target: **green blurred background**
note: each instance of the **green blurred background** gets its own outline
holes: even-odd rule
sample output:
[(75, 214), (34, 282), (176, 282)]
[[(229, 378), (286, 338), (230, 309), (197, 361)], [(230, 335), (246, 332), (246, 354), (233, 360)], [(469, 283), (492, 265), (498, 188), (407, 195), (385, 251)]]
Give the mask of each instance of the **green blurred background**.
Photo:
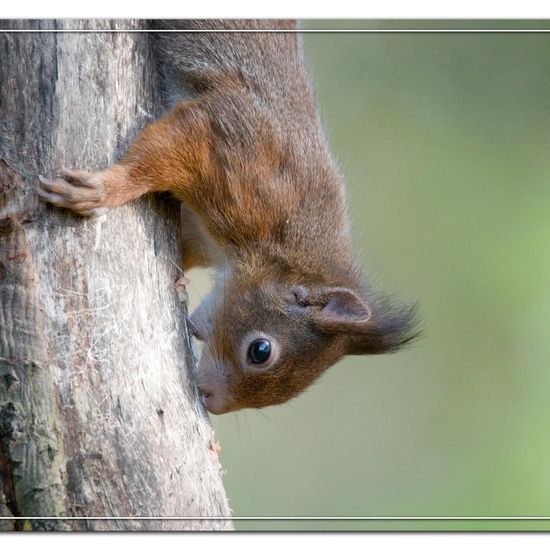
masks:
[[(414, 346), (394, 356), (348, 358), (330, 370), (302, 396), (286, 405), (212, 418), (221, 445), (225, 487), (235, 516), (550, 516), (550, 140), (550, 34), (435, 34), (306, 34), (303, 41), (321, 112), (333, 151), (345, 175), (358, 255), (380, 286), (419, 303), (425, 334)], [(237, 521), (237, 529), (549, 529), (550, 522), (414, 521)], [(301, 28), (374, 28), (451, 27), (448, 23), (305, 21)], [(454, 27), (498, 28), (498, 22), (457, 22)], [(506, 23), (507, 27), (549, 28), (548, 23)]]

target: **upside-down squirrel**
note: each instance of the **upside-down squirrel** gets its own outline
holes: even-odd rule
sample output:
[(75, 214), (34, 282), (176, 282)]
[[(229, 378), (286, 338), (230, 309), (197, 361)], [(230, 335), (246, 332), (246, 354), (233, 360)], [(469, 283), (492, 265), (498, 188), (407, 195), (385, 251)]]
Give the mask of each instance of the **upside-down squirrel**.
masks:
[(121, 161), (99, 173), (64, 169), (52, 181), (40, 177), (39, 195), (50, 203), (89, 216), (100, 215), (146, 193), (168, 191), (182, 202), (183, 270), (198, 266), (214, 266), (217, 270), (215, 287), (189, 319), (194, 335), (205, 343), (200, 363), (198, 383), (205, 408), (214, 414), (281, 403), (297, 395), (345, 354), (375, 354), (395, 351), (415, 336), (414, 307), (398, 307), (367, 284), (353, 256), (343, 179), (328, 149), (315, 104), (313, 90), (305, 69), (299, 35), (293, 21), (200, 20), (153, 22), (154, 29), (179, 29), (183, 32), (156, 32), (152, 36), (171, 109), (161, 118), (147, 126)]

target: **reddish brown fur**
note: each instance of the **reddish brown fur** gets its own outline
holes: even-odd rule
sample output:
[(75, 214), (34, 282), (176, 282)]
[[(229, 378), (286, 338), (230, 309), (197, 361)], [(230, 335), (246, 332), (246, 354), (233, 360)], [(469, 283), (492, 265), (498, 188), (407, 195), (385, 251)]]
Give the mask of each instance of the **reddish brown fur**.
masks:
[[(329, 153), (316, 111), (312, 90), (302, 62), (297, 33), (183, 34), (158, 34), (157, 51), (169, 90), (183, 98), (161, 119), (147, 127), (121, 162), (100, 173), (67, 172), (53, 181), (43, 181), (42, 195), (53, 203), (87, 214), (103, 213), (103, 208), (119, 206), (148, 192), (169, 191), (184, 203), (184, 268), (214, 264), (219, 271), (216, 289), (192, 317), (196, 334), (207, 342), (199, 380), (208, 410), (216, 412), (281, 403), (299, 393), (345, 353), (378, 353), (394, 350), (411, 339), (412, 310), (397, 310), (369, 291), (353, 258), (342, 179)], [(258, 331), (272, 339), (280, 351), (276, 364), (266, 369), (251, 367), (241, 349), (249, 335)], [(217, 21), (169, 22), (179, 28), (293, 28), (293, 22)]]

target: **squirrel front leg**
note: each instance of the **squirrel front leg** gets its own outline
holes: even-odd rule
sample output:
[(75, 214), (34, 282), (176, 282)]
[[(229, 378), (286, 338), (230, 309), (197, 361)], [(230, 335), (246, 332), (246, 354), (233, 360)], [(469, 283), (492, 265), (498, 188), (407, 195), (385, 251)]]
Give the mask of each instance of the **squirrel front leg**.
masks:
[(210, 131), (209, 117), (198, 100), (181, 103), (159, 120), (147, 126), (140, 136), (132, 143), (126, 156), (119, 162), (105, 170), (94, 172), (62, 169), (52, 180), (41, 177), (38, 193), (44, 200), (56, 206), (72, 210), (84, 216), (99, 216), (105, 214), (108, 209), (120, 206), (149, 192), (171, 191), (176, 197), (185, 198), (191, 184), (198, 185), (207, 178), (212, 166), (208, 135)]

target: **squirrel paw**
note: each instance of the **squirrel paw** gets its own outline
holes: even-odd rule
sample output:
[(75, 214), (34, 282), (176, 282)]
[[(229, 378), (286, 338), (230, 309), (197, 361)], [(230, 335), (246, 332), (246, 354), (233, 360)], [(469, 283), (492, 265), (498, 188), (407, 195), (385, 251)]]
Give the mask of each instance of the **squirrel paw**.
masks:
[(105, 196), (102, 173), (90, 173), (85, 171), (61, 169), (58, 173), (56, 178), (51, 181), (39, 175), (40, 185), (37, 189), (38, 195), (44, 200), (58, 207), (70, 209), (84, 216), (92, 216), (96, 217), (104, 215), (109, 210), (105, 205)]
[(186, 297), (186, 287), (190, 282), (190, 281), (185, 275), (181, 275), (175, 283), (175, 287), (176, 293), (180, 301), (185, 301)]

